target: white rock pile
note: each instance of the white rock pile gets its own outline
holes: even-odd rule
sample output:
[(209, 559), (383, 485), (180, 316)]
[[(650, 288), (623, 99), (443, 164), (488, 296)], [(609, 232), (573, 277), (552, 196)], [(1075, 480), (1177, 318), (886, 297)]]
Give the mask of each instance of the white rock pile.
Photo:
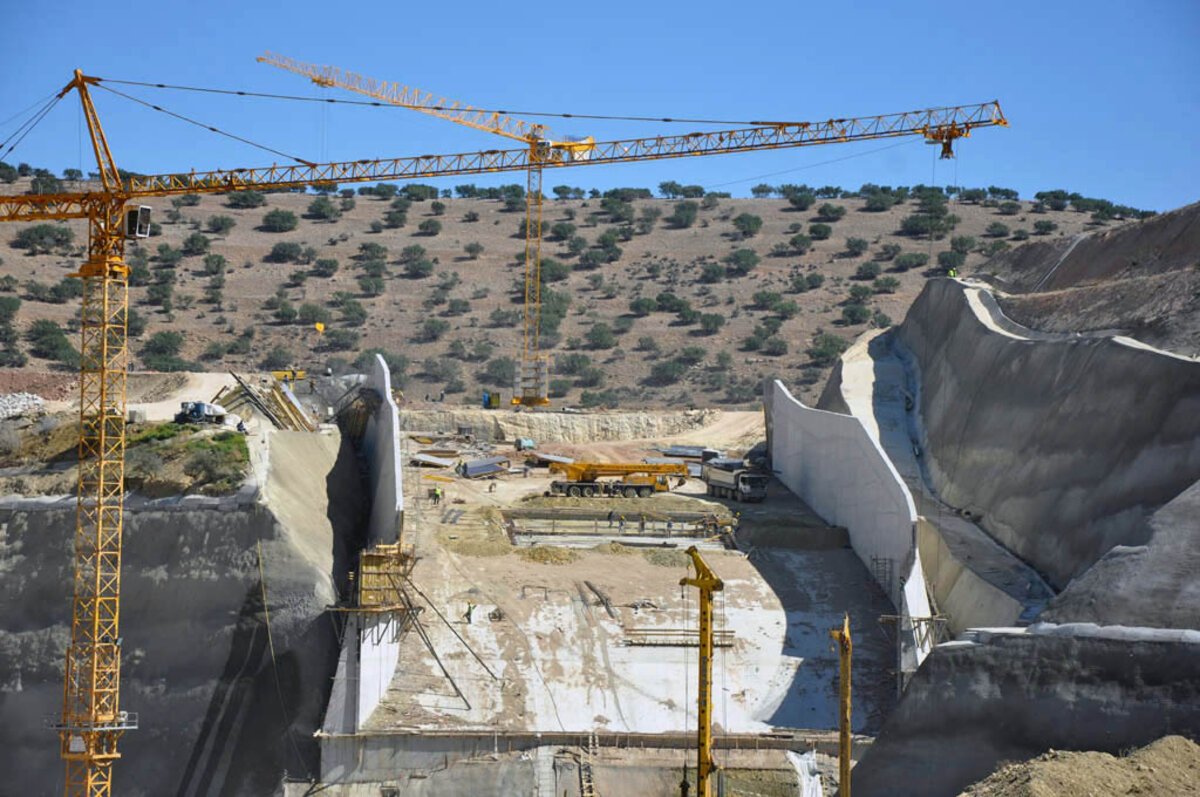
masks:
[(44, 401), (40, 396), (29, 393), (20, 392), (0, 395), (0, 419), (6, 419), (36, 414), (42, 411), (44, 407)]

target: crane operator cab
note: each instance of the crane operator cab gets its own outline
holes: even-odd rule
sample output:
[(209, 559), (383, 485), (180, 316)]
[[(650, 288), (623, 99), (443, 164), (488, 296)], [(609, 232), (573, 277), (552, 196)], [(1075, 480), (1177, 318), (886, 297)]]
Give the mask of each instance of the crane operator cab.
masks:
[(143, 239), (150, 237), (151, 213), (151, 206), (140, 205), (126, 210), (126, 227), (125, 234), (127, 239)]

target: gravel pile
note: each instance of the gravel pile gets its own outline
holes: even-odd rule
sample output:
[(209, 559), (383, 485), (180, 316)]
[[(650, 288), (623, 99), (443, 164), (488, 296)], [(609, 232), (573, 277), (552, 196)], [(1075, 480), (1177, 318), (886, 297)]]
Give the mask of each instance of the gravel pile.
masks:
[(6, 419), (39, 413), (44, 409), (44, 401), (41, 397), (31, 393), (20, 392), (0, 395), (0, 419)]

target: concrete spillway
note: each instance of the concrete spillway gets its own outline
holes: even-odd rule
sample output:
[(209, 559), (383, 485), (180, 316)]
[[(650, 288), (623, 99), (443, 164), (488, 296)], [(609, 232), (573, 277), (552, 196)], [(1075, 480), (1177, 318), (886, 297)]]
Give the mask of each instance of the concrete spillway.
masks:
[[(822, 411), (783, 402), (779, 384), (767, 394), (774, 466), (819, 512), (836, 514), (853, 499), (858, 513), (870, 508), (873, 521), (844, 514), (856, 552), (878, 562), (881, 540), (895, 551), (912, 539), (928, 595), (958, 638), (930, 649), (874, 744), (854, 771), (856, 795), (954, 795), (1004, 761), (1037, 755), (1049, 748), (1122, 751), (1169, 733), (1200, 734), (1200, 619), (1200, 589), (1195, 585), (1200, 537), (1200, 363), (1123, 338), (1037, 333), (1003, 316), (992, 296), (975, 284), (937, 279), (927, 285), (901, 328), (862, 339), (844, 355), (821, 400)], [(903, 484), (918, 513), (911, 535), (896, 510), (896, 481)], [(980, 625), (1025, 626), (1039, 616), (1052, 621), (1026, 627), (972, 628)], [(1063, 591), (1056, 598), (1035, 569)]]

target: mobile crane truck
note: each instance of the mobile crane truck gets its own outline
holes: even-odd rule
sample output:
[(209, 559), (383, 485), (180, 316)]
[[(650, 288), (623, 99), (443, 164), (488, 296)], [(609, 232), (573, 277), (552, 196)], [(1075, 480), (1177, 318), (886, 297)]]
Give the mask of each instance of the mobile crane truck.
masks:
[[(653, 464), (643, 463), (615, 463), (575, 462), (571, 463), (551, 463), (550, 468), (551, 472), (563, 473), (565, 479), (550, 482), (550, 495), (578, 497), (608, 496), (647, 497), (656, 492), (670, 491), (670, 477), (677, 477), (679, 486), (688, 478), (687, 464), (681, 463)], [(621, 477), (615, 481), (600, 481), (606, 477)]]

